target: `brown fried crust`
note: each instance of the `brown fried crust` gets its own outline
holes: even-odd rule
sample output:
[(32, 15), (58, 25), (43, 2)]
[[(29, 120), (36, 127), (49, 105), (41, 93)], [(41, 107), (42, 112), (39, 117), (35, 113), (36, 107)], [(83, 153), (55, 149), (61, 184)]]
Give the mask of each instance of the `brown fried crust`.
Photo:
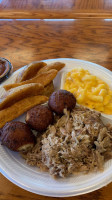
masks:
[(33, 62), (26, 66), (18, 75), (16, 79), (17, 84), (18, 83), (23, 81), (28, 80), (34, 77), (35, 75), (36, 73), (37, 75), (38, 70), (44, 67), (45, 65), (46, 67), (46, 63), (44, 62), (40, 62), (37, 61)]
[(63, 111), (66, 107), (68, 110), (72, 110), (75, 107), (76, 103), (76, 99), (73, 94), (68, 91), (64, 90), (59, 90), (54, 92), (53, 92), (50, 97), (48, 103), (49, 106), (52, 111), (60, 115), (64, 114), (63, 113)]
[(36, 75), (34, 78), (28, 80), (18, 83), (11, 84), (5, 85), (3, 86), (5, 90), (8, 90), (22, 85), (32, 83), (39, 83), (43, 85), (44, 86), (48, 85), (55, 77), (56, 76), (58, 71), (54, 69), (51, 69), (51, 70), (44, 72), (41, 74)]
[(44, 88), (43, 95), (48, 96), (46, 97), (50, 97), (50, 96), (54, 91), (54, 89), (53, 80), (50, 84), (45, 87)]
[(32, 84), (27, 84), (23, 86), (20, 86), (14, 89), (12, 89), (6, 92), (0, 99), (0, 110), (8, 107), (20, 100), (26, 97), (33, 96), (40, 94), (42, 94), (42, 93), (44, 89), (44, 88), (41, 84), (37, 83), (30, 83)]
[(64, 63), (60, 62), (56, 62), (49, 64), (39, 70), (37, 74), (44, 73), (42, 72), (48, 71), (52, 69), (54, 69), (58, 71), (59, 71), (66, 65)]
[(53, 112), (47, 107), (49, 106), (43, 105), (40, 105), (36, 106), (28, 111), (26, 115), (26, 123), (33, 129), (39, 131), (37, 132), (42, 132), (46, 130), (49, 125), (53, 123), (53, 118), (54, 120)]
[(6, 146), (10, 149), (14, 151), (19, 151), (17, 150), (22, 149), (23, 146), (25, 151), (25, 147), (29, 147), (33, 145), (34, 145), (35, 141), (35, 138), (31, 130), (27, 124), (21, 122), (13, 121), (15, 122), (11, 122), (5, 123), (7, 124), (3, 127), (1, 136), (1, 140), (2, 144)]
[(28, 98), (22, 99), (23, 100), (17, 102), (11, 106), (1, 111), (0, 112), (0, 128), (2, 128), (6, 123), (7, 122), (8, 122), (18, 117), (33, 107), (39, 104), (44, 103), (49, 99), (45, 96), (32, 96), (30, 97), (26, 97)]

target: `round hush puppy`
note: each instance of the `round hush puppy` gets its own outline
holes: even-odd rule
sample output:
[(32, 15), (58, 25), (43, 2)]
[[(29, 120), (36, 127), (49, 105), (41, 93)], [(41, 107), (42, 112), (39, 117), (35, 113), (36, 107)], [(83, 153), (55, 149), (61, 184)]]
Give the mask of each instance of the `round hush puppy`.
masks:
[(28, 111), (26, 115), (26, 123), (33, 129), (39, 132), (42, 132), (46, 130), (49, 125), (53, 123), (54, 117), (53, 113), (48, 107), (48, 106), (43, 105), (40, 105), (36, 106)]
[(75, 106), (76, 104), (76, 99), (73, 94), (68, 91), (64, 90), (60, 90), (53, 92), (50, 97), (48, 103), (50, 109), (54, 112), (59, 115), (62, 115), (63, 113), (64, 108), (66, 108), (71, 111)]
[(4, 127), (2, 128), (1, 133), (1, 140), (2, 144), (6, 146), (10, 149), (14, 151), (26, 151), (31, 148), (32, 148), (35, 142), (35, 137), (27, 124), (21, 122), (13, 121), (14, 122), (10, 122), (6, 123)]

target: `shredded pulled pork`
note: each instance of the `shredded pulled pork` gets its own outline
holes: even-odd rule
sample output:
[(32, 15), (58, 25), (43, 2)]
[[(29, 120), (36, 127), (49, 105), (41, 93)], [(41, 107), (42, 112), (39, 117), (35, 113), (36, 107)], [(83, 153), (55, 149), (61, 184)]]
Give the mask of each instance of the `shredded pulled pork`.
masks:
[(49, 126), (46, 132), (41, 136), (37, 138), (37, 143), (31, 151), (24, 155), (26, 162), (30, 165), (35, 165), (41, 169), (49, 171), (50, 174), (54, 176), (64, 177), (74, 173), (78, 173), (80, 172), (87, 173), (93, 171), (103, 170), (104, 164), (105, 161), (112, 158), (112, 126), (109, 125), (107, 126), (104, 125), (100, 118), (100, 114), (98, 112), (92, 111), (86, 108), (82, 107), (76, 107), (71, 113), (65, 109), (64, 112), (65, 114), (60, 118), (56, 116), (55, 124)]

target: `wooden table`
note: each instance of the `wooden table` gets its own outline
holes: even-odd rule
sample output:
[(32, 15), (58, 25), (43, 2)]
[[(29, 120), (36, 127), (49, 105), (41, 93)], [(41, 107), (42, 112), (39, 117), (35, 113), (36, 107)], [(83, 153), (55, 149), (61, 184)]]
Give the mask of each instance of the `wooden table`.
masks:
[[(49, 20), (0, 20), (0, 56), (9, 59), (12, 63), (15, 71), (20, 68), (20, 67), (33, 61), (38, 60), (56, 58), (75, 58), (79, 59), (86, 60), (99, 64), (111, 70), (112, 70), (112, 20), (95, 19), (89, 20), (67, 20), (63, 21), (55, 20), (57, 21)], [(55, 199), (53, 198), (45, 197), (28, 192), (16, 186), (10, 182), (0, 173), (0, 200), (17, 200), (22, 199), (26, 200), (28, 199), (32, 200)], [(84, 200), (96, 200), (112, 200), (112, 183), (107, 186), (91, 193), (76, 197), (71, 197), (67, 199)], [(65, 197), (60, 199), (66, 199)]]
[(36, 18), (40, 19), (49, 18), (58, 18), (62, 19), (73, 18), (112, 18), (112, 1), (110, 0), (0, 0), (0, 18), (4, 18), (6, 19), (11, 18), (15, 19), (16, 18), (30, 18)]

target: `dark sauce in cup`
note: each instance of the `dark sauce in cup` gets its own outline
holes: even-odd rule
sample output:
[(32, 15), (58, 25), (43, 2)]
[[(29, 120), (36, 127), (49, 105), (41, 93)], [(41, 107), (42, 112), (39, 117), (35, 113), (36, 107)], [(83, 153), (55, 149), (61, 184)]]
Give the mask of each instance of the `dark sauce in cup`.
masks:
[(0, 61), (0, 77), (3, 73), (4, 75), (4, 73), (6, 69), (6, 62), (1, 60)]
[(0, 58), (0, 82), (1, 82), (7, 78), (8, 78), (12, 71), (12, 66), (10, 62), (6, 59), (4, 58)]

